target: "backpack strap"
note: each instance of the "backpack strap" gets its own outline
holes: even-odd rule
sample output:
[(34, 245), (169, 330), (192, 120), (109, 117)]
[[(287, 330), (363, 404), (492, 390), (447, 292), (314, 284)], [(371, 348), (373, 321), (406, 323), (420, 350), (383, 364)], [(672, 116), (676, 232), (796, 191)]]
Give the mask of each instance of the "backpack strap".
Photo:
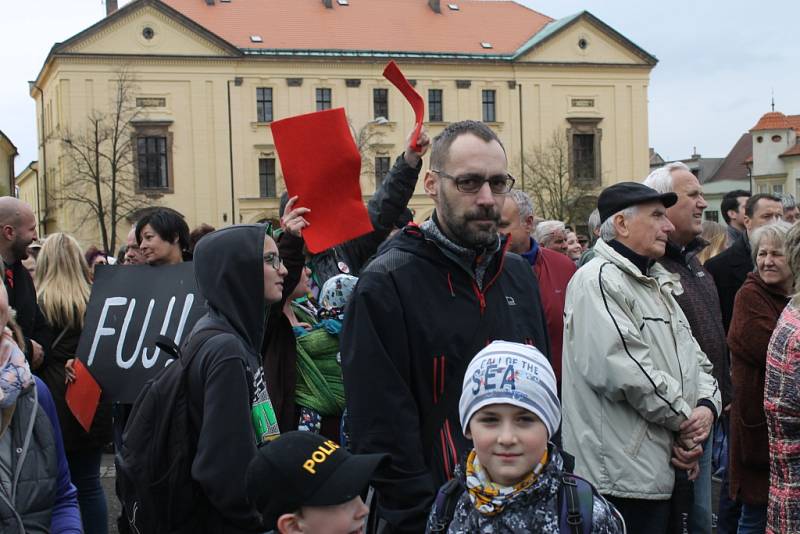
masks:
[(559, 518), (560, 532), (564, 534), (590, 534), (593, 524), (593, 512), (594, 488), (589, 482), (582, 478), (569, 474), (563, 474), (562, 482), (558, 497)]
[(433, 533), (446, 532), (453, 518), (457, 504), (465, 489), (460, 478), (456, 477), (447, 482), (439, 489), (432, 508), (428, 531)]

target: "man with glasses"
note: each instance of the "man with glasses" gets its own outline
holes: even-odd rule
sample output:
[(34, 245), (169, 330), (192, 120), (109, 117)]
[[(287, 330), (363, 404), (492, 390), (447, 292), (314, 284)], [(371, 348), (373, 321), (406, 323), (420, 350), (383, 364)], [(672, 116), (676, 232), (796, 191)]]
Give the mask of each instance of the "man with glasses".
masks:
[[(493, 340), (499, 339), (532, 344), (548, 355), (549, 346), (537, 282), (526, 260), (508, 252), (509, 241), (498, 236), (500, 214), (514, 180), (508, 173), (505, 150), (494, 132), (482, 122), (466, 121), (451, 124), (433, 140), (430, 167), (424, 178), (425, 191), (436, 203), (433, 217), (418, 227), (410, 225), (384, 245), (374, 260), (365, 268), (347, 309), (342, 337), (342, 361), (353, 453), (391, 453), (392, 462), (378, 470), (373, 484), (377, 494), (377, 532), (422, 532), (437, 488), (450, 477), (470, 443), (461, 432), (458, 417), (458, 404), (465, 371), (471, 357)], [(513, 363), (499, 358), (495, 370), (498, 381), (515, 379)]]

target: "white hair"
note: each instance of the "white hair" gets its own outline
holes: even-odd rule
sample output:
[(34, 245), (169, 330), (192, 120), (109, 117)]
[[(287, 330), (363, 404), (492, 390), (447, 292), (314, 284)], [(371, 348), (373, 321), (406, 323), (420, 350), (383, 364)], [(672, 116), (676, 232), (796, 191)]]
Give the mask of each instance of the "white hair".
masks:
[(534, 230), (534, 238), (540, 243), (545, 243), (551, 238), (553, 234), (559, 231), (566, 232), (566, 225), (562, 221), (552, 220), (545, 220), (547, 221), (542, 221), (537, 224)]
[(507, 197), (512, 199), (518, 206), (520, 221), (524, 221), (528, 216), (532, 216), (534, 212), (534, 209), (532, 201), (529, 195), (520, 189), (512, 189), (507, 195)]
[(676, 170), (683, 170), (691, 172), (691, 169), (685, 164), (681, 162), (673, 162), (665, 165), (652, 171), (644, 180), (643, 184), (655, 190), (661, 194), (673, 192), (673, 181), (672, 172)]
[(634, 216), (638, 212), (639, 206), (635, 205), (624, 209), (610, 216), (604, 221), (602, 223), (600, 227), (600, 238), (607, 242), (616, 239), (616, 229), (614, 225), (614, 219), (618, 214), (622, 214), (624, 218), (628, 219)]
[(595, 208), (591, 213), (587, 221), (588, 231), (590, 235), (590, 239), (593, 240), (595, 239), (594, 232), (599, 228), (601, 223), (600, 218), (599, 209)]
[(766, 241), (779, 248), (784, 248), (786, 238), (793, 225), (784, 221), (777, 221), (757, 228), (749, 235), (749, 239), (751, 247), (751, 252), (754, 263), (757, 261), (758, 252), (762, 242)]

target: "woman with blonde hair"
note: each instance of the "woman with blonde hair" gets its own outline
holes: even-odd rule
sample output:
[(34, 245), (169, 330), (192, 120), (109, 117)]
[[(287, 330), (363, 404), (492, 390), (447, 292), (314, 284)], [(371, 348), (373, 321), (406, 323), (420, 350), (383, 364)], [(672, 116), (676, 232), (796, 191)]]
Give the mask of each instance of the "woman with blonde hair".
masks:
[(702, 222), (702, 231), (701, 238), (710, 243), (697, 256), (701, 264), (705, 264), (705, 262), (723, 251), (727, 248), (727, 232), (725, 226), (717, 222), (708, 220)]
[(91, 288), (91, 272), (78, 243), (71, 235), (57, 232), (46, 239), (39, 254), (36, 270), (36, 284), (38, 304), (54, 336), (47, 362), (39, 374), (52, 392), (62, 429), (65, 448), (73, 482), (78, 490), (78, 497), (85, 533), (107, 534), (107, 505), (99, 477), (100, 464), (104, 445), (111, 441), (111, 429), (110, 406), (101, 403), (89, 432), (85, 431), (69, 409), (65, 400), (67, 383), (73, 379), (72, 365), (83, 326)]

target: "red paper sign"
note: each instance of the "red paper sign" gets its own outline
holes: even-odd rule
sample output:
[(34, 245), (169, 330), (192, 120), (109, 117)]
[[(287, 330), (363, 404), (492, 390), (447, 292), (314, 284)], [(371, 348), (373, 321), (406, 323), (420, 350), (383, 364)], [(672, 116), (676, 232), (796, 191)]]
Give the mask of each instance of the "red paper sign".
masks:
[(74, 369), (76, 376), (75, 381), (69, 384), (67, 388), (65, 397), (68, 407), (84, 429), (88, 433), (90, 428), (98, 406), (101, 393), (101, 388), (85, 366), (82, 361), (76, 358), (74, 361)]
[(383, 72), (383, 76), (399, 89), (411, 105), (415, 113), (415, 127), (409, 144), (418, 152), (421, 148), (417, 143), (422, 127), (424, 115), (424, 100), (415, 90), (408, 81), (392, 59), (386, 66)]
[(302, 232), (309, 252), (319, 253), (336, 245), (374, 231), (363, 201), (360, 185), (361, 159), (343, 108), (338, 108), (274, 121), (271, 126), (274, 141), (289, 196), (299, 196), (298, 205), (312, 210), (305, 217), (311, 225)]

